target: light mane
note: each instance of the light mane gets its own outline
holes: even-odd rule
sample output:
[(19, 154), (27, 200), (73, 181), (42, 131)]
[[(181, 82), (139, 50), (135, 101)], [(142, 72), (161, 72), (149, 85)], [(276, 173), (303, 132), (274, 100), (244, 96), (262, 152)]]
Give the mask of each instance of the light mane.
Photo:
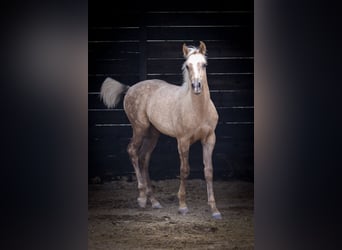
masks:
[(199, 49), (193, 46), (188, 46), (188, 53), (187, 58), (189, 58), (192, 54), (199, 53)]

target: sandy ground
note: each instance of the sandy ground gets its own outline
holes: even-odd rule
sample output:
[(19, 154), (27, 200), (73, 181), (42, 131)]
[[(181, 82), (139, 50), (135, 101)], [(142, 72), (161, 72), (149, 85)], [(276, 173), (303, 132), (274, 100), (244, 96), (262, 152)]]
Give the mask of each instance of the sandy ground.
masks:
[(190, 212), (186, 215), (177, 214), (178, 204), (177, 194), (179, 185), (179, 179), (165, 180), (153, 182), (155, 195), (163, 207), (162, 209), (152, 209), (150, 204), (144, 209), (138, 207), (136, 200), (138, 194), (136, 181), (130, 181), (126, 179), (100, 184), (89, 184), (89, 190), (88, 243), (88, 249), (200, 249), (254, 249), (253, 183), (238, 181), (214, 181), (214, 189), (217, 206), (223, 217), (220, 221), (212, 219), (209, 207), (207, 203), (206, 185), (204, 180), (187, 180), (187, 204)]

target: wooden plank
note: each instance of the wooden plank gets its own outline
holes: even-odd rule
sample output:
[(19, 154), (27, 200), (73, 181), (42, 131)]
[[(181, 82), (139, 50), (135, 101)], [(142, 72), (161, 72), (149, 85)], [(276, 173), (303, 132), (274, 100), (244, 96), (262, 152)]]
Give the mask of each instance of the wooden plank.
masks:
[(128, 58), (130, 59), (124, 59), (102, 60), (97, 60), (89, 61), (89, 74), (124, 74), (126, 73), (135, 74), (139, 73), (139, 63), (138, 59), (134, 60), (136, 59)]
[(119, 109), (121, 110), (114, 110), (102, 111), (104, 110), (98, 111), (89, 111), (88, 114), (88, 122), (90, 126), (97, 124), (125, 124), (129, 123), (129, 121), (124, 111), (125, 110)]
[[(116, 156), (103, 154), (99, 154), (89, 158), (89, 164), (94, 167), (90, 170), (92, 175), (102, 175), (110, 173), (121, 176), (125, 173), (132, 173), (134, 176), (134, 169), (130, 162), (128, 155), (118, 155)], [(153, 154), (151, 158), (149, 169), (150, 176), (154, 179), (156, 175), (173, 175), (178, 176), (180, 171), (179, 166), (179, 159), (178, 154)], [(213, 154), (213, 167), (214, 173), (226, 171), (245, 171), (249, 169), (253, 170), (253, 156), (230, 157), (229, 155), (221, 155)], [(196, 172), (203, 176), (203, 165), (201, 157), (197, 157), (190, 152), (189, 162), (190, 164), (190, 175), (194, 175)], [(193, 176), (189, 176), (190, 179)]]
[[(253, 162), (254, 153), (253, 143), (249, 142), (249, 143), (240, 144), (236, 143), (232, 144), (231, 143), (227, 143), (222, 146), (222, 143), (217, 142), (213, 154), (213, 162), (217, 170), (220, 167), (214, 163), (217, 161), (222, 161), (228, 163), (234, 160), (239, 159), (248, 159)], [(121, 148), (116, 147), (115, 143), (107, 145), (96, 145), (89, 146), (89, 159), (93, 159), (93, 161), (101, 162), (106, 159), (116, 160), (120, 162), (124, 159), (124, 162), (118, 164), (130, 166), (129, 156), (126, 150), (128, 145), (122, 145)], [(177, 144), (173, 145), (168, 148), (173, 150), (169, 151), (164, 144), (161, 143), (160, 142), (153, 152), (151, 158), (152, 161), (164, 161), (173, 164), (171, 165), (179, 166), (179, 157), (177, 149)], [(193, 164), (193, 162), (198, 161), (197, 166), (202, 167), (203, 158), (202, 157), (202, 148), (200, 144), (195, 144), (190, 147), (190, 164)]]
[[(253, 181), (254, 174), (253, 173), (253, 164), (242, 160), (236, 161), (230, 165), (238, 166), (240, 167), (236, 170), (231, 167), (226, 167), (223, 169), (214, 169), (213, 175), (214, 181), (219, 181), (237, 180)], [(103, 180), (108, 181), (121, 179), (124, 175), (130, 180), (135, 180), (135, 174), (127, 169), (127, 171), (123, 172), (119, 172), (115, 169), (109, 169), (105, 174), (96, 166), (93, 171), (89, 172), (89, 176), (92, 177), (99, 176)], [(173, 165), (171, 169), (169, 168), (172, 166), (166, 166), (162, 168), (157, 168), (149, 171), (151, 180), (157, 180), (174, 179), (179, 178), (179, 168), (177, 172)], [(204, 179), (203, 170), (199, 171), (194, 170), (190, 169), (190, 173), (187, 179)], [(248, 174), (241, 174), (241, 172), (248, 172)]]
[(218, 124), (216, 130), (215, 130), (217, 138), (218, 137), (230, 137), (242, 140), (244, 139), (248, 139), (253, 138), (254, 134), (254, 124), (252, 123), (241, 123), (233, 124), (226, 123), (222, 124)]
[(181, 84), (182, 86), (183, 78), (183, 77), (181, 73), (169, 74), (159, 73), (148, 73), (147, 75), (147, 79), (158, 79), (163, 80), (171, 84), (180, 86)]
[(133, 8), (123, 9), (120, 10), (120, 6), (116, 5), (114, 10), (111, 5), (108, 7), (102, 3), (96, 5), (91, 9), (89, 9), (89, 28), (96, 27), (136, 27), (140, 25), (140, 19), (139, 14), (142, 12), (139, 10), (134, 10)]
[(193, 26), (196, 25), (253, 25), (253, 12), (165, 12), (148, 12), (146, 15), (146, 24), (149, 26), (153, 25), (163, 26), (167, 26), (182, 25), (180, 26), (189, 25)]
[(114, 27), (92, 27), (94, 28), (89, 28), (88, 35), (88, 39), (90, 42), (95, 41), (126, 41), (130, 42), (135, 41), (139, 41), (139, 27), (118, 27), (120, 28)]
[(181, 0), (165, 1), (161, 1), (157, 2), (153, 1), (136, 1), (133, 3), (130, 1), (123, 1), (113, 7), (112, 1), (106, 1), (103, 0), (99, 1), (93, 1), (89, 2), (89, 24), (93, 25), (102, 22), (116, 20), (112, 22), (120, 22), (120, 18), (128, 20), (134, 19), (134, 15), (128, 16), (128, 13), (138, 13), (142, 10), (145, 10), (149, 12), (180, 12), (184, 11), (192, 13), (197, 12), (202, 12), (207, 13), (212, 11), (217, 12), (221, 12), (226, 11), (230, 12), (253, 11), (254, 7), (254, 2), (251, 0), (227, 1), (217, 0), (212, 0), (203, 4), (199, 4), (185, 3)]
[[(140, 66), (139, 62), (137, 62), (138, 58), (140, 57), (140, 53), (130, 53), (128, 54), (122, 54), (121, 56), (104, 59), (102, 58), (98, 58), (98, 56), (93, 54), (89, 55), (88, 58), (89, 65), (90, 65), (93, 67), (94, 64), (97, 67), (107, 67), (107, 64), (114, 64), (116, 67), (115, 63), (117, 62), (119, 63), (123, 62), (127, 62), (127, 63)], [(97, 72), (100, 73), (102, 72)]]
[[(112, 135), (100, 137), (90, 137), (89, 144), (89, 150), (94, 152), (97, 151), (105, 152), (113, 154), (127, 154), (126, 150), (128, 145), (130, 141), (130, 137), (121, 137), (119, 138)], [(154, 151), (155, 154), (163, 153), (168, 152), (171, 154), (177, 153), (177, 143), (175, 138), (168, 137), (164, 135), (161, 135), (158, 141), (158, 143)]]
[[(88, 117), (89, 125), (91, 126), (97, 124), (125, 124), (130, 123), (123, 109), (98, 109), (100, 110), (88, 111)], [(235, 108), (217, 108), (218, 113), (220, 122), (254, 122), (254, 111), (253, 107), (246, 107), (248, 108), (240, 107)]]
[[(130, 138), (125, 137), (115, 141), (113, 137), (107, 136), (109, 137), (104, 137), (97, 140), (93, 139), (93, 140), (89, 142), (89, 151), (104, 151), (109, 153), (114, 152), (117, 154), (127, 154), (126, 150), (128, 145), (130, 141)], [(230, 152), (238, 152), (244, 151), (250, 153), (254, 153), (249, 151), (254, 148), (253, 138), (249, 138), (245, 140), (241, 140), (236, 138), (228, 137), (217, 137), (214, 151), (215, 153)], [(178, 153), (177, 147), (177, 143), (176, 139), (163, 135), (161, 135), (156, 147), (154, 153), (170, 152), (170, 154)], [(191, 146), (191, 151), (192, 151), (199, 147), (199, 151), (202, 151), (201, 144), (200, 142), (197, 142)], [(200, 146), (195, 146), (198, 144)], [(225, 147), (228, 145), (230, 147)]]
[[(120, 137), (110, 134), (105, 136), (93, 135), (89, 136), (89, 151), (98, 151), (115, 152), (120, 155), (122, 153), (127, 154), (126, 149), (129, 143), (131, 138), (124, 135), (121, 135)], [(218, 135), (217, 138), (215, 148), (215, 153), (233, 151), (235, 152), (240, 151), (248, 151), (251, 149), (253, 149), (254, 141), (253, 137), (240, 138), (228, 136), (222, 136)], [(161, 134), (154, 152), (159, 153), (164, 152), (177, 153), (177, 143), (176, 139), (165, 135)], [(200, 142), (196, 142), (192, 147), (193, 148), (199, 148), (195, 144), (200, 144)], [(226, 148), (227, 145), (232, 148)]]
[[(184, 42), (187, 40), (193, 41), (204, 40), (202, 41), (211, 40), (223, 40), (235, 45), (238, 42), (253, 41), (253, 28), (244, 26), (238, 27), (168, 27), (152, 27), (150, 25), (147, 29), (147, 40), (149, 41), (158, 40), (156, 41), (173, 40)], [(102, 28), (94, 28), (89, 30), (89, 42), (118, 41), (126, 41), (128, 42), (139, 41), (139, 27), (119, 28), (111, 27), (106, 29)]]
[(253, 28), (249, 27), (147, 27), (147, 40), (157, 40), (161, 41), (168, 40), (177, 40), (182, 41), (186, 40), (195, 41), (201, 40), (205, 42), (208, 40), (223, 40), (228, 42), (233, 43), (237, 41), (253, 41)]
[[(253, 143), (244, 143), (240, 144), (236, 143), (226, 143), (223, 151), (220, 150), (222, 147), (220, 143), (217, 143), (213, 155), (213, 161), (215, 169), (219, 169), (225, 166), (214, 164), (218, 161), (223, 161), (227, 163), (240, 158), (253, 160)], [(114, 147), (109, 150), (105, 149), (91, 150), (90, 158), (95, 161), (100, 162), (107, 159), (108, 160), (117, 161), (118, 165), (123, 165), (130, 166), (129, 157), (126, 151), (127, 146), (123, 146), (124, 151), (119, 151)], [(152, 154), (151, 161), (152, 166), (154, 162), (166, 162), (170, 163), (175, 166), (179, 167), (179, 158), (178, 151), (176, 150), (169, 151), (168, 148), (177, 148), (176, 143), (172, 145), (167, 148), (165, 144), (159, 143), (155, 150)], [(192, 169), (203, 169), (202, 156), (202, 148), (200, 143), (196, 143), (190, 147), (189, 159), (190, 163)], [(125, 162), (120, 162), (123, 158)]]
[[(228, 41), (205, 41), (207, 49), (208, 60), (209, 59), (217, 57), (253, 57), (253, 40), (242, 40), (237, 39), (233, 40), (232, 39)], [(190, 42), (184, 41), (155, 41), (157, 42), (150, 41), (148, 44), (148, 58), (183, 58), (182, 49), (183, 44), (189, 45), (198, 46), (199, 41)]]
[[(126, 133), (119, 134), (118, 132), (114, 133), (111, 131), (100, 131), (93, 127), (89, 130), (93, 132), (89, 134), (89, 145), (96, 145), (111, 144), (115, 143), (117, 145), (122, 145), (118, 148), (124, 147), (128, 147), (127, 146), (131, 139), (132, 134), (130, 129), (125, 131), (121, 130), (121, 131)], [(221, 144), (223, 148), (225, 144), (248, 145), (253, 144), (254, 138), (253, 136), (245, 137), (223, 136), (217, 135), (217, 145)], [(175, 147), (177, 144), (176, 139), (160, 133), (160, 135), (157, 146), (157, 148), (159, 144), (167, 150), (173, 150), (177, 151), (177, 147)], [(235, 124), (235, 128), (236, 127), (240, 126), (240, 130), (242, 131), (241, 125)], [(247, 128), (249, 129), (254, 126), (252, 124)], [(111, 129), (116, 129), (115, 127)], [(232, 127), (234, 126), (230, 125)]]
[[(139, 54), (139, 41), (131, 41), (129, 42), (89, 42), (89, 57), (97, 59), (123, 58), (131, 54)], [(219, 57), (253, 57), (253, 41), (246, 40), (248, 41), (206, 41), (208, 56), (209, 59)], [(147, 43), (147, 54), (148, 58), (183, 58), (182, 49), (183, 44), (198, 46), (199, 41), (194, 41), (193, 43), (185, 41), (180, 41), (170, 42), (166, 41), (160, 42), (150, 42)]]
[[(218, 137), (230, 137), (239, 139), (252, 138), (254, 131), (254, 123), (219, 123), (216, 129), (216, 133)], [(98, 126), (89, 126), (89, 134), (97, 138), (100, 138), (108, 136), (112, 136), (116, 140), (122, 137), (132, 137), (132, 130), (130, 126), (119, 126), (115, 124), (111, 126), (106, 126), (106, 124), (98, 124)]]
[(129, 158), (128, 155), (115, 155), (98, 152), (95, 154), (90, 154), (88, 158), (89, 164), (93, 168), (88, 168), (89, 170), (89, 174), (93, 175), (104, 175), (110, 173), (114, 175), (122, 175), (122, 173), (129, 172), (134, 172), (134, 170), (132, 166)]
[[(246, 173), (246, 171), (253, 171), (253, 141), (238, 141), (231, 138), (223, 138), (218, 140), (215, 146), (213, 157), (214, 172), (221, 173), (225, 171), (234, 172), (229, 174), (246, 176), (251, 173)], [(96, 167), (97, 171), (92, 170), (92, 174), (100, 174), (106, 172), (111, 172), (115, 175), (122, 175), (125, 171), (134, 173), (126, 151), (127, 144), (119, 144), (112, 140), (111, 146), (105, 146), (90, 144), (89, 164)], [(179, 172), (179, 156), (178, 156), (176, 140), (162, 135), (152, 156), (150, 166), (150, 173), (151, 177), (155, 175), (158, 179), (162, 175), (173, 174), (177, 176)], [(191, 175), (203, 174), (202, 151), (200, 143), (196, 143), (190, 147), (189, 163), (190, 162)]]
[[(214, 103), (216, 107), (224, 107), (247, 106), (253, 106), (254, 104), (254, 95), (253, 90), (245, 89), (247, 90), (218, 91), (216, 92), (211, 92), (211, 98)], [(106, 109), (106, 107), (100, 99), (99, 93), (90, 93), (88, 96), (88, 108), (91, 109)], [(122, 99), (118, 107), (122, 107)]]
[(210, 90), (243, 90), (247, 89), (252, 90), (254, 89), (254, 76), (253, 74), (237, 75), (239, 74), (227, 75), (223, 75), (207, 74), (208, 81), (210, 88)]
[(211, 97), (212, 100), (216, 107), (225, 107), (244, 106), (253, 106), (254, 104), (254, 91), (250, 90), (234, 90), (228, 91), (230, 90), (226, 91), (218, 91), (212, 92), (210, 93)]
[[(250, 25), (253, 21), (253, 11), (245, 8), (245, 10), (241, 9), (238, 11), (225, 11), (219, 10), (207, 11), (209, 10), (201, 11), (192, 10), (182, 11), (177, 10), (173, 11), (152, 11), (146, 12), (145, 16), (147, 25), (234, 25), (239, 24)], [(96, 17), (93, 11), (89, 12), (89, 19), (90, 28), (95, 27), (131, 27), (140, 26), (141, 21), (139, 17), (141, 10), (134, 10), (131, 8), (127, 10), (115, 11), (111, 8), (107, 10), (103, 8), (98, 11), (99, 13)]]
[[(117, 174), (122, 173), (122, 171), (130, 171), (133, 173), (135, 172), (128, 156), (128, 154), (124, 155), (117, 155), (101, 153), (97, 153), (96, 155), (92, 155), (92, 157), (89, 157), (89, 163), (93, 166), (98, 166), (103, 168), (102, 172), (105, 168), (108, 172), (117, 171)], [(233, 153), (227, 154), (216, 154), (214, 153), (212, 158), (214, 171), (220, 171), (224, 170), (228, 168), (236, 168), (238, 169), (242, 167), (237, 165), (246, 165), (242, 168), (253, 168), (253, 155), (247, 155), (243, 156), (237, 155)], [(178, 173), (180, 172), (179, 165), (180, 167), (178, 153), (171, 154), (166, 152), (159, 154), (152, 154), (149, 167), (150, 174), (156, 171), (160, 171), (161, 175), (166, 171), (172, 170), (173, 172)], [(197, 154), (195, 151), (191, 151), (189, 157), (190, 171), (194, 171), (203, 172), (203, 164), (202, 155)]]
[[(208, 74), (213, 73), (253, 73), (254, 69), (254, 63), (253, 59), (231, 59), (227, 58), (219, 59), (212, 59), (208, 58), (208, 62), (207, 71)], [(147, 73), (152, 74), (161, 73), (165, 74), (170, 73), (177, 73), (181, 72), (181, 69), (185, 59), (165, 59), (167, 60), (161, 59), (151, 59), (147, 61)]]
[[(211, 91), (212, 90), (225, 90), (248, 89), (254, 89), (254, 74), (239, 74), (233, 73), (231, 74), (227, 73), (219, 74), (211, 73), (207, 73), (207, 76)], [(127, 85), (132, 85), (139, 82), (139, 77), (137, 72), (135, 73), (114, 73), (90, 74), (88, 78), (89, 84), (89, 91), (92, 92), (99, 91), (102, 83), (107, 76), (111, 77)], [(148, 74), (147, 77), (149, 79), (161, 79), (173, 84), (177, 85), (181, 85), (183, 81), (183, 76), (179, 73), (172, 74), (156, 73)]]
[(254, 108), (252, 107), (242, 107), (230, 108), (220, 107), (216, 109), (219, 115), (219, 121), (222, 122), (253, 122), (254, 120)]
[(138, 54), (140, 53), (139, 48), (139, 42), (135, 41), (137, 42), (113, 42), (115, 43), (102, 42), (94, 43), (90, 42), (88, 45), (89, 61), (95, 59), (101, 59), (126, 58), (132, 55)]
[(160, 11), (164, 12), (175, 11), (184, 11), (193, 13), (195, 11), (207, 12), (210, 11), (243, 11), (241, 10), (252, 11), (253, 9), (253, 1), (249, 0), (231, 1), (214, 0), (207, 2), (203, 4), (187, 3), (181, 0), (176, 0), (172, 1), (165, 1), (153, 2), (155, 1), (148, 2), (144, 1), (139, 4), (141, 4), (140, 8), (144, 9), (148, 9), (150, 11)]
[[(240, 160), (235, 160), (224, 168), (222, 169), (218, 169), (214, 168), (213, 174), (214, 182), (220, 180), (236, 180), (236, 179), (249, 181), (253, 181), (253, 162), (249, 162), (242, 159), (238, 159)], [(92, 177), (99, 176), (103, 180), (107, 181), (116, 180), (125, 176), (131, 180), (135, 179), (135, 173), (131, 169), (133, 168), (126, 167), (123, 171), (119, 172), (115, 167), (116, 165), (111, 164), (111, 162), (106, 162), (106, 165), (115, 166), (111, 168), (109, 168), (105, 171), (100, 171), (104, 167), (100, 168), (97, 164), (89, 173), (89, 176)], [(164, 165), (164, 161), (155, 163), (156, 166), (163, 166), (162, 168), (160, 167), (153, 168), (154, 164), (150, 163), (150, 170), (149, 172), (151, 180), (155, 180), (174, 179), (179, 178), (179, 167), (172, 165)], [(190, 173), (187, 179), (204, 179), (203, 169), (199, 171), (198, 170), (190, 169)], [(244, 173), (248, 171), (248, 174)]]
[[(253, 89), (254, 85), (254, 78), (253, 74), (207, 74), (209, 85), (211, 90), (223, 90), (244, 89)], [(148, 75), (148, 79), (161, 79), (170, 83), (177, 85), (181, 85), (183, 81), (183, 78), (181, 74), (171, 74), (169, 75), (160, 73), (162, 74), (152, 74)]]
[[(115, 110), (104, 110), (100, 109), (95, 111), (89, 111), (88, 115), (89, 125), (92, 126), (96, 124), (128, 124), (129, 121), (123, 109)], [(247, 108), (242, 107), (232, 108), (217, 108), (219, 116), (219, 122), (254, 122), (254, 111), (253, 107)]]

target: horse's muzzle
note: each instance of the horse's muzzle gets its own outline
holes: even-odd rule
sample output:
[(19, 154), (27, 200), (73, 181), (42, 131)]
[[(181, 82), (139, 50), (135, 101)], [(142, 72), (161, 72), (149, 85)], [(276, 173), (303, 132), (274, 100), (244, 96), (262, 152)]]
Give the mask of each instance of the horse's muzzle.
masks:
[(191, 84), (194, 92), (196, 94), (200, 94), (202, 89), (202, 86), (200, 82), (196, 82)]

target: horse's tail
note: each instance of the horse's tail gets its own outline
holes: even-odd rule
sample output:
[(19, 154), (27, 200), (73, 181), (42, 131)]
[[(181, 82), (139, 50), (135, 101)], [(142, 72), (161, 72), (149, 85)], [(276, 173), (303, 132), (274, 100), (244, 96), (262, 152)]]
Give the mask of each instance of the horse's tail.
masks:
[(102, 84), (100, 93), (100, 97), (108, 108), (112, 108), (116, 106), (119, 102), (124, 94), (126, 93), (130, 86), (122, 84), (119, 82), (109, 77), (108, 76)]

